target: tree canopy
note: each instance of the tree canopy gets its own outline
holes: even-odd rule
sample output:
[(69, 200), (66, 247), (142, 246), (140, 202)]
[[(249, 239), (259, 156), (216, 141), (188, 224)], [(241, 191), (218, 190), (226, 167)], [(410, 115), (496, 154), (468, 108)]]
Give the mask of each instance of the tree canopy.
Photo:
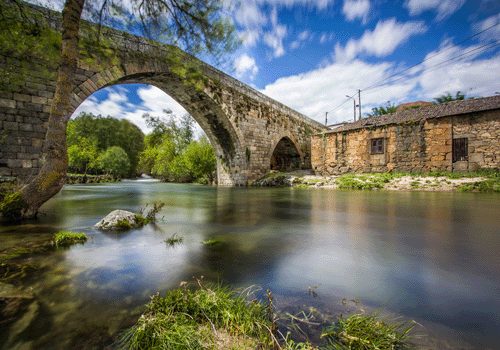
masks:
[(464, 100), (465, 98), (465, 94), (464, 94), (459, 91), (458, 90), (456, 94), (454, 97), (448, 92), (433, 99), (435, 100), (439, 103), (445, 103), (454, 101), (459, 100)]
[(205, 135), (195, 142), (194, 137), (194, 120), (188, 113), (178, 120), (170, 111), (165, 111), (166, 117), (152, 117), (148, 114), (142, 115), (148, 126), (152, 127), (153, 131), (145, 137), (145, 149), (142, 153), (140, 167), (141, 171), (164, 180), (182, 182), (195, 182), (212, 183), (214, 179), (216, 168), (216, 160), (213, 148)]
[(394, 104), (389, 101), (388, 100), (384, 107), (383, 106), (372, 108), (372, 113), (367, 113), (367, 116), (370, 117), (378, 116), (386, 114), (395, 113), (397, 108)]
[[(89, 170), (93, 173), (109, 173), (118, 176), (136, 176), (140, 159), (140, 154), (144, 148), (144, 134), (136, 125), (125, 119), (120, 120), (109, 116), (103, 117), (100, 115), (96, 116), (90, 113), (83, 113), (68, 122), (67, 135), (69, 163), (70, 172), (85, 173)], [(114, 147), (119, 147), (125, 155), (127, 159), (127, 165), (119, 169), (110, 169), (109, 166), (103, 166), (102, 155)], [(116, 149), (111, 154), (118, 155)], [(122, 157), (121, 152), (118, 156)]]

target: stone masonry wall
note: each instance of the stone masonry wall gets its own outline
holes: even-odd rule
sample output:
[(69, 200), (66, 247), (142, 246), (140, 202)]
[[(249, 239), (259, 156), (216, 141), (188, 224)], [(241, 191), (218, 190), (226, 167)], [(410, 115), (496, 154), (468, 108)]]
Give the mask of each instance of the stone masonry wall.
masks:
[(474, 171), (478, 168), (495, 168), (500, 167), (500, 111), (496, 110), (479, 113), (472, 113), (462, 117), (455, 117), (453, 121), (453, 138), (468, 138), (468, 162), (455, 162), (454, 169), (458, 171)]
[[(317, 173), (325, 175), (333, 175), (358, 172), (419, 171), (425, 172), (436, 171), (475, 171), (478, 167), (487, 168), (500, 168), (500, 109), (461, 115), (401, 123), (314, 135), (312, 139), (312, 167)], [(468, 146), (469, 162), (452, 162), (452, 152), (453, 138), (468, 138)], [(384, 154), (371, 154), (371, 145), (370, 140), (376, 138), (383, 138), (384, 148)]]

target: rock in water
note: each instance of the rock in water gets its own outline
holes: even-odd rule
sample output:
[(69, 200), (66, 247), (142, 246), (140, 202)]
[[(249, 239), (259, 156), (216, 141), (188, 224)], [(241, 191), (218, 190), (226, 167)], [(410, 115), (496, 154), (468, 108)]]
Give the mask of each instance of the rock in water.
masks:
[(94, 225), (94, 228), (103, 230), (122, 229), (130, 228), (139, 226), (136, 221), (136, 215), (132, 212), (121, 210), (115, 210), (110, 213), (104, 218), (100, 221)]

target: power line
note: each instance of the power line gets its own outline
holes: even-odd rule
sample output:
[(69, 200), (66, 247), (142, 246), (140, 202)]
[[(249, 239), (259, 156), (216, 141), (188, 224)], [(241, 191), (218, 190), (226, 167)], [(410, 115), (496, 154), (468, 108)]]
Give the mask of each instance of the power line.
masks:
[[(369, 90), (379, 87), (381, 88), (367, 93), (372, 93), (380, 90), (386, 88), (386, 85), (399, 81), (408, 77), (404, 76), (390, 82), (384, 83), (383, 82), (390, 79), (423, 63), (440, 55), (449, 50), (456, 47), (473, 38), (478, 36), (491, 29), (499, 25), (500, 25), (500, 22), (484, 29), (481, 31), (463, 40), (458, 43), (447, 48), (425, 59), (386, 78), (361, 90), (357, 92)], [(436, 67), (438, 67), (434, 69), (441, 68), (437, 66), (439, 66), (445, 63), (456, 59), (461, 57), (465, 55), (470, 56), (472, 52), (474, 52), (482, 48), (490, 46), (492, 47), (500, 41), (500, 40), (496, 40), (498, 41), (491, 42), (480, 47), (466, 52), (454, 57), (444, 61), (440, 62), (433, 66), (423, 69), (422, 72), (430, 71), (429, 69)], [(331, 113), (337, 110), (348, 102), (356, 95), (356, 93), (351, 96), (335, 107), (326, 113)], [(301, 58), (295, 55), (294, 56), (302, 60)], [(303, 60), (305, 63), (311, 64), (308, 62)], [(480, 41), (484, 42), (485, 40)]]
[[(444, 61), (438, 63), (432, 66), (426, 68), (421, 72), (430, 72), (443, 67), (452, 64), (447, 62), (453, 61), (461, 57), (467, 57), (482, 53), (486, 51), (491, 47), (494, 47), (500, 45), (500, 39), (495, 41), (491, 42), (482, 46), (468, 51)], [(369, 94), (385, 89), (388, 84), (392, 84), (399, 81), (403, 79), (408, 79), (408, 76), (402, 76), (397, 79), (378, 85), (373, 88), (380, 87), (373, 91), (366, 92), (364, 93)], [(482, 49), (482, 52), (476, 54), (475, 52)]]
[(402, 73), (423, 63), (424, 62), (442, 54), (447, 51), (458, 46), (467, 41), (493, 28), (499, 25), (500, 25), (500, 23), (491, 26), (479, 32), (474, 35), (467, 38), (454, 45), (449, 47), (442, 51), (436, 54), (426, 58), (420, 62), (413, 65), (386, 78), (379, 82), (361, 90), (362, 91), (368, 90), (368, 89), (379, 86), (380, 83)]

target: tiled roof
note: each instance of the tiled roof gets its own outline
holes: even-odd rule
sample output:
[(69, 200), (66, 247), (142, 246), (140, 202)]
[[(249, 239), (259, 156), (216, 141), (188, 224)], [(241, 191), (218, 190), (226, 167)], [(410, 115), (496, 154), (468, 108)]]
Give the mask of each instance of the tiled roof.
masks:
[(489, 97), (463, 100), (437, 104), (416, 109), (412, 109), (384, 115), (366, 118), (359, 120), (355, 122), (342, 125), (323, 133), (333, 133), (364, 128), (392, 124), (430, 119), (476, 112), (496, 109), (500, 109), (500, 95)]

